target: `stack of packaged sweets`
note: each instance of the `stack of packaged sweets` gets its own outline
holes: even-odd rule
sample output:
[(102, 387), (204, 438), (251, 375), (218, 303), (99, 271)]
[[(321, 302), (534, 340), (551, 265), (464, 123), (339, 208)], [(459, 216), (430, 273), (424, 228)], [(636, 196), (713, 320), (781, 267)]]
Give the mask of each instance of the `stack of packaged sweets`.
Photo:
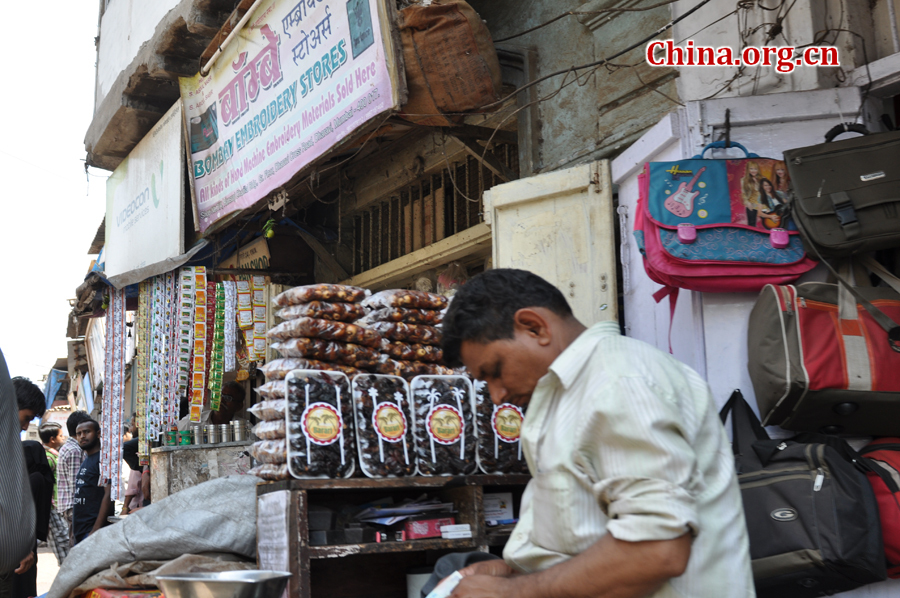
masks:
[(366, 476), (374, 478), (397, 477), (414, 475), (416, 471), (415, 439), (413, 433), (414, 421), (408, 383), (401, 377), (376, 374), (361, 374), (352, 378), (353, 403), (360, 468)]
[(410, 385), (414, 408), (414, 427), (415, 431), (418, 474), (423, 475), (466, 475), (475, 473), (477, 466), (476, 447), (477, 443), (474, 413), (474, 400), (471, 383), (466, 376), (423, 375), (413, 378)]
[(442, 312), (447, 306), (448, 300), (442, 296), (420, 291), (398, 289), (382, 291), (364, 300), (361, 305), (372, 311), (356, 323), (381, 334), (384, 338), (379, 348), (383, 354), (376, 369), (377, 373), (399, 375), (408, 380), (418, 375), (450, 375), (454, 371), (442, 365), (443, 354), (440, 347)]
[(349, 286), (328, 284), (317, 284), (292, 288), (276, 296), (272, 303), (281, 308), (275, 315), (285, 321), (268, 330), (268, 338), (273, 341), (271, 347), (280, 353), (281, 358), (272, 361), (261, 368), (266, 375), (267, 380), (283, 379), (288, 372), (296, 369), (337, 371), (352, 376), (372, 367), (379, 358), (378, 348), (382, 339), (379, 333), (350, 323), (364, 314), (364, 309), (358, 304), (370, 293), (364, 289)]
[[(258, 464), (247, 472), (266, 480), (277, 480), (288, 479), (290, 476), (287, 464), (286, 439), (286, 415), (287, 405), (283, 394), (284, 381), (268, 382), (257, 390), (264, 399), (250, 407), (248, 411), (261, 420), (253, 429), (254, 435), (259, 439), (250, 446), (250, 453)], [(276, 385), (283, 390), (278, 397), (273, 389)]]
[(527, 474), (529, 470), (522, 451), (521, 434), (524, 418), (524, 409), (510, 403), (495, 405), (492, 401), (486, 382), (472, 379), (472, 384), (475, 400), (475, 408), (478, 443), (477, 460), (479, 469), (485, 474)]

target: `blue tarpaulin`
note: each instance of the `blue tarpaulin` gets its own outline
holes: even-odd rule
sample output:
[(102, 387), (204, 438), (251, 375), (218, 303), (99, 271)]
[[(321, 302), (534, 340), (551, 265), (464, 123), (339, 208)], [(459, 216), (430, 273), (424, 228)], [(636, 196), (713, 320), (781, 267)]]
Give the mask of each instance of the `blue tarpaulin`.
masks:
[(68, 376), (68, 372), (63, 370), (51, 369), (44, 387), (44, 391), (46, 408), (50, 409), (64, 379)]

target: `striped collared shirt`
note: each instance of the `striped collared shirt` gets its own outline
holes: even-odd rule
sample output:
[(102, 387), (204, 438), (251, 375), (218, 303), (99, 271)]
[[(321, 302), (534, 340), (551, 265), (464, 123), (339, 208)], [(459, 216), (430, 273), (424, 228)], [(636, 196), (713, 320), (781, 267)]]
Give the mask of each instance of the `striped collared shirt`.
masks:
[(690, 368), (645, 343), (619, 335), (619, 324), (609, 322), (596, 325), (582, 333), (552, 364), (548, 373), (540, 379), (532, 396), (522, 430), (523, 449), (533, 478), (523, 495), (520, 520), (505, 549), (504, 557), (513, 568), (528, 572), (546, 569), (586, 550), (607, 533), (622, 541), (670, 540), (689, 532), (695, 536), (687, 569), (681, 577), (670, 579), (652, 597), (712, 596), (719, 598), (745, 598), (754, 596), (748, 540), (731, 448), (720, 422), (707, 384)]
[(74, 438), (69, 437), (59, 451), (59, 456), (57, 466), (57, 511), (64, 512), (74, 505), (74, 497), (76, 477), (84, 458), (84, 453)]

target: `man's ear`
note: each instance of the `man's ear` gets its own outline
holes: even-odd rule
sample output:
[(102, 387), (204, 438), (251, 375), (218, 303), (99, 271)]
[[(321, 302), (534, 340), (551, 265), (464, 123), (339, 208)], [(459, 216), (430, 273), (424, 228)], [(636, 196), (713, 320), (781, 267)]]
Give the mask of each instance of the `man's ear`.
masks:
[(524, 308), (517, 311), (514, 316), (514, 329), (527, 335), (537, 340), (539, 345), (546, 346), (550, 344), (552, 336), (547, 319), (540, 312), (530, 308)]

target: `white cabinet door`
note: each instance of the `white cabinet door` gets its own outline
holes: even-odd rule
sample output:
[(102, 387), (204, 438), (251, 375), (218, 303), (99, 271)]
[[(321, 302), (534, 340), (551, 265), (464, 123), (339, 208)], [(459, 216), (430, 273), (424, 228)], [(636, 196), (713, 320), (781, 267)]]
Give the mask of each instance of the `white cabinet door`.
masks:
[(617, 319), (617, 297), (613, 207), (609, 165), (608, 161), (599, 161), (568, 169), (535, 176), (496, 186), (484, 193), (485, 221), (492, 227), (493, 267), (525, 269), (539, 275), (558, 287), (564, 293), (578, 320), (589, 326), (600, 321)]

